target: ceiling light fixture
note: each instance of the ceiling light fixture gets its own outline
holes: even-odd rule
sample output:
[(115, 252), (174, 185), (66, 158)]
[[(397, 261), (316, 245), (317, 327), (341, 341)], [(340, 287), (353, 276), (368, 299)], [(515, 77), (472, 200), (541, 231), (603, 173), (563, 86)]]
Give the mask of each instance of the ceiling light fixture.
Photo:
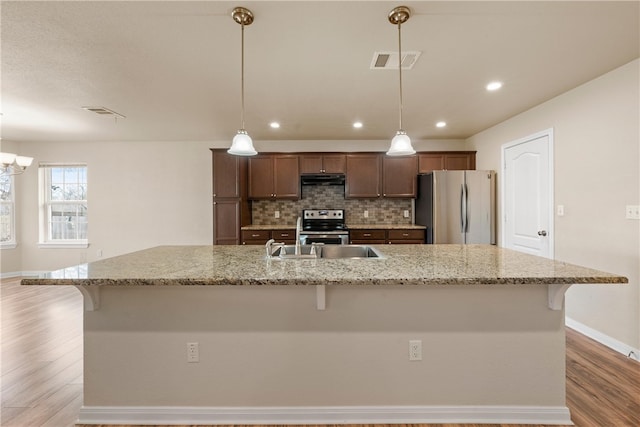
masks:
[(443, 121), (440, 121), (436, 123), (436, 127), (441, 128), (442, 128), (446, 127), (447, 123)]
[(391, 11), (388, 16), (389, 22), (398, 26), (398, 60), (399, 82), (399, 128), (392, 140), (391, 145), (386, 154), (390, 156), (399, 156), (416, 154), (412, 146), (410, 138), (403, 129), (402, 124), (402, 109), (403, 105), (402, 90), (402, 60), (401, 37), (401, 24), (405, 22), (409, 19), (411, 12), (409, 8), (405, 6), (398, 6)]
[(504, 83), (497, 81), (495, 81), (488, 84), (487, 83), (486, 90), (489, 91), (495, 91), (501, 88), (503, 84)]
[(4, 153), (0, 152), (0, 175), (7, 176), (17, 175), (21, 174), (32, 164), (33, 158), (31, 157), (21, 156), (11, 153)]
[(363, 123), (359, 121), (357, 121), (353, 123), (353, 127), (356, 128), (361, 128), (363, 127)]
[(270, 123), (270, 127), (275, 129), (280, 128), (280, 124), (279, 123), (274, 121)]
[(241, 156), (251, 156), (257, 154), (251, 138), (245, 130), (244, 115), (244, 26), (252, 24), (254, 17), (251, 11), (242, 7), (236, 7), (233, 10), (231, 15), (235, 22), (241, 25), (241, 127), (233, 139), (231, 147), (227, 151), (229, 154)]

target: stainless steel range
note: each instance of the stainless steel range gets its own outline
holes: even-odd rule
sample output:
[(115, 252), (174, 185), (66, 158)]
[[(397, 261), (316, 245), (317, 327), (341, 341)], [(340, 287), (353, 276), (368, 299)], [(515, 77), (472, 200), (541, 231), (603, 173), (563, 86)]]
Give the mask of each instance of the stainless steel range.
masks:
[(300, 235), (300, 244), (320, 243), (331, 244), (349, 244), (349, 232), (345, 223), (345, 213), (344, 209), (307, 209), (302, 211), (302, 225)]

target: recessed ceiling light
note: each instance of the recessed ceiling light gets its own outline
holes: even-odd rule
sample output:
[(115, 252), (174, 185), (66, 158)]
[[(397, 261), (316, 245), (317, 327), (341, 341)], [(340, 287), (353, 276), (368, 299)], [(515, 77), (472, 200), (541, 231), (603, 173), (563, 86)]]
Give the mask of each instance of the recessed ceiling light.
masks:
[(495, 82), (491, 82), (486, 86), (486, 90), (491, 91), (495, 91), (499, 89), (503, 86), (503, 83), (498, 81), (493, 81)]
[(363, 123), (359, 121), (357, 121), (353, 123), (353, 127), (356, 128), (361, 128), (363, 127)]
[(436, 127), (441, 128), (446, 127), (447, 123), (443, 121), (440, 121), (436, 123)]
[(280, 124), (279, 123), (274, 121), (270, 123), (270, 127), (275, 129), (280, 128)]

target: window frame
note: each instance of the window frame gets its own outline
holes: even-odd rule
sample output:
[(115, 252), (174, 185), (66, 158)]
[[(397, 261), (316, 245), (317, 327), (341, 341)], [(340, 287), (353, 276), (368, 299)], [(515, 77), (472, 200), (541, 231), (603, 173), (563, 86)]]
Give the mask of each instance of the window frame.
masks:
[(11, 240), (0, 242), (0, 249), (13, 249), (17, 247), (16, 225), (15, 214), (16, 209), (15, 194), (15, 181), (13, 175), (6, 175), (9, 180), (10, 196), (11, 194), (10, 200), (0, 200), (0, 205), (4, 206), (5, 205), (10, 207), (11, 211), (9, 227), (11, 234)]
[[(82, 239), (52, 239), (51, 205), (71, 205), (75, 206), (80, 204), (85, 205), (88, 219), (88, 169), (86, 163), (40, 163), (39, 168), (40, 193), (39, 196), (40, 205), (39, 214), (39, 240), (38, 247), (55, 249), (58, 248), (86, 248), (89, 246), (88, 233), (88, 229), (86, 238)], [(84, 183), (86, 187), (85, 192), (85, 199), (81, 200), (52, 200), (51, 196), (52, 176), (52, 170), (55, 168), (85, 168), (86, 181)]]

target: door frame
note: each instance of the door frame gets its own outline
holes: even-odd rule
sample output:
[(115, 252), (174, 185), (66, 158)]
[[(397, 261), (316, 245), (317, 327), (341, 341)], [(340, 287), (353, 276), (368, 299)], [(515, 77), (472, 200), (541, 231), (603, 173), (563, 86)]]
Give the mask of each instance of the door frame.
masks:
[(548, 141), (548, 154), (549, 174), (548, 178), (549, 186), (548, 191), (549, 203), (548, 220), (549, 258), (554, 259), (555, 240), (554, 213), (555, 209), (554, 188), (554, 134), (553, 127), (501, 145), (501, 169), (502, 179), (500, 179), (500, 202), (501, 220), (500, 225), (501, 233), (501, 244), (505, 248), (506, 236), (505, 217), (506, 207), (505, 203), (506, 199), (506, 182), (507, 178), (506, 169), (506, 150), (515, 146), (546, 136)]

